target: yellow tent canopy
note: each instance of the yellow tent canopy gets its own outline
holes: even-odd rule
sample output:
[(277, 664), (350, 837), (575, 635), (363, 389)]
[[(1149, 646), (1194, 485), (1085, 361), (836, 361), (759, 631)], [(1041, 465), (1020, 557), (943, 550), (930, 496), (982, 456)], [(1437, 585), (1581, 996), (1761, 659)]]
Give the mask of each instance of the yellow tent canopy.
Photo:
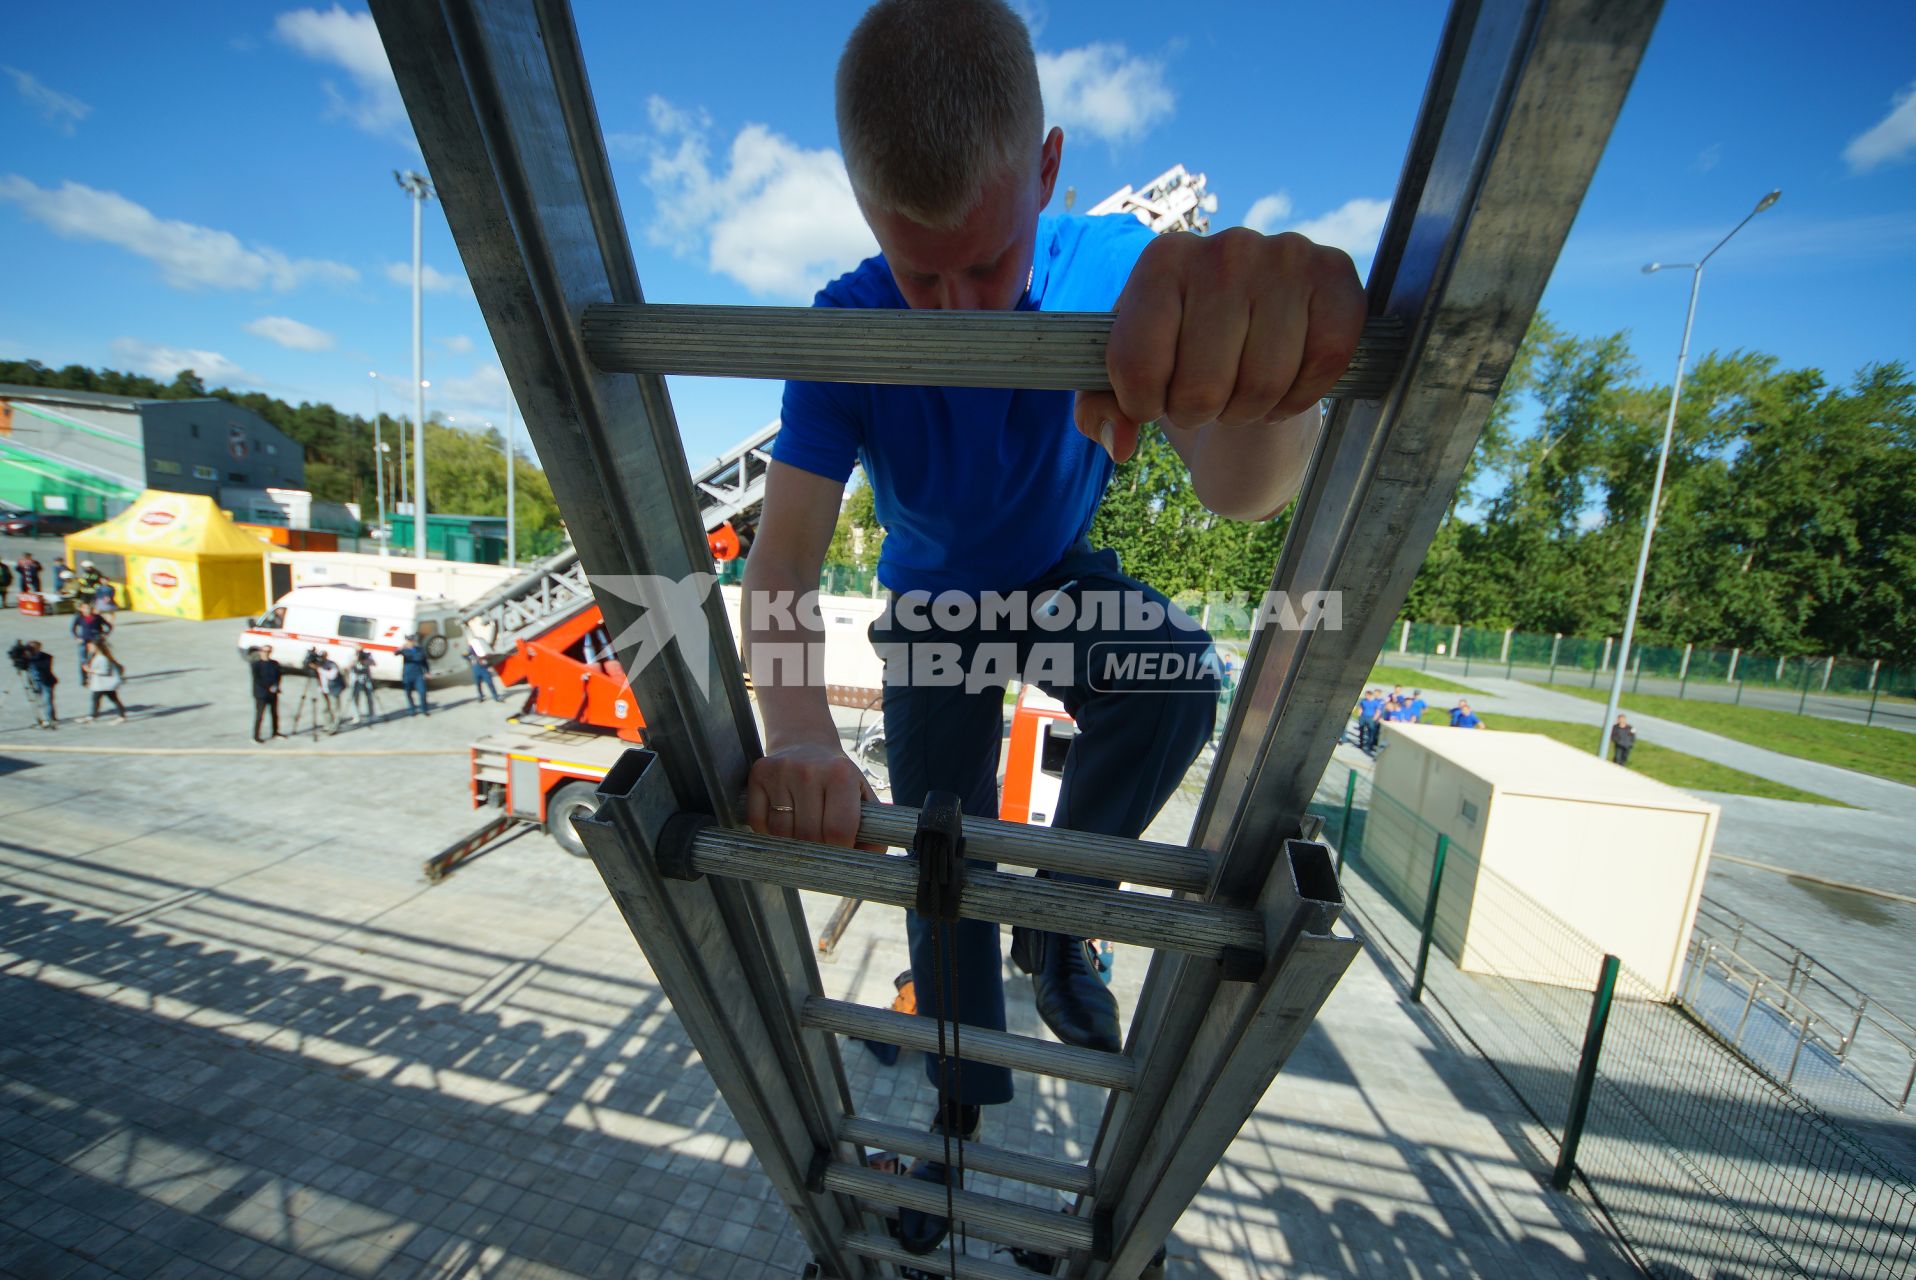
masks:
[(225, 618), (256, 614), (265, 608), (262, 562), (270, 550), (269, 543), (239, 528), (210, 497), (148, 489), (128, 509), (112, 519), (65, 539), (67, 562), (75, 568), (88, 559), (110, 580), (125, 589), (122, 598), (132, 610), (191, 619)]

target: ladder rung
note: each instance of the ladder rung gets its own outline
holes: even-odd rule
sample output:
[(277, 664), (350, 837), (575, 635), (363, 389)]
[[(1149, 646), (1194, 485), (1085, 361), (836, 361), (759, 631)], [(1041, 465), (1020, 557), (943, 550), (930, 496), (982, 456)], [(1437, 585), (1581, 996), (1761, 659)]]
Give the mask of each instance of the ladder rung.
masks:
[[(1210, 887), (1212, 857), (1202, 849), (965, 816), (963, 826), (968, 856), (1131, 883), (1201, 893)], [(909, 849), (917, 826), (919, 810), (907, 806), (866, 803), (861, 807), (859, 840)]]
[[(596, 303), (585, 308), (582, 330), (588, 354), (601, 371), (743, 377), (879, 384), (1075, 390), (1108, 390), (1105, 351), (1114, 317), (1112, 313), (948, 311)], [(1401, 320), (1375, 316), (1367, 321), (1353, 362), (1328, 394), (1335, 398), (1378, 398), (1389, 392), (1406, 347)]]
[[(1184, 899), (991, 871), (969, 870), (958, 904), (962, 916), (1215, 958), (1237, 951), (1262, 955), (1265, 941), (1262, 918), (1255, 911)], [(915, 860), (710, 826), (697, 834), (691, 845), (691, 868), (698, 873), (755, 881), (906, 907), (916, 902), (918, 875)]]
[[(1136, 1087), (1139, 1071), (1136, 1061), (1124, 1054), (1083, 1048), (967, 1025), (961, 1031), (963, 1058), (1128, 1092)], [(900, 1013), (809, 995), (801, 1007), (801, 1024), (808, 1027), (935, 1054), (938, 1048), (937, 1022), (929, 1017)]]
[[(952, 1276), (947, 1250), (942, 1248), (925, 1255), (913, 1255), (894, 1240), (867, 1232), (851, 1232), (845, 1236), (845, 1246), (853, 1252), (866, 1257), (936, 1276)], [(1034, 1272), (1023, 1268), (960, 1254), (956, 1280), (1033, 1280)]]
[[(965, 1165), (971, 1170), (1081, 1195), (1092, 1195), (1095, 1181), (1092, 1171), (1084, 1166), (969, 1142), (965, 1144)], [(946, 1140), (938, 1133), (886, 1123), (848, 1114), (841, 1123), (838, 1137), (844, 1141), (929, 1159), (942, 1159)]]
[[(1090, 1251), (1095, 1239), (1091, 1220), (1055, 1210), (1048, 1210), (967, 1190), (949, 1192), (957, 1220), (994, 1231), (1029, 1248), (1058, 1253)], [(833, 1163), (824, 1170), (824, 1186), (829, 1191), (855, 1196), (870, 1203), (943, 1215), (947, 1206), (947, 1190), (941, 1185), (843, 1163)]]

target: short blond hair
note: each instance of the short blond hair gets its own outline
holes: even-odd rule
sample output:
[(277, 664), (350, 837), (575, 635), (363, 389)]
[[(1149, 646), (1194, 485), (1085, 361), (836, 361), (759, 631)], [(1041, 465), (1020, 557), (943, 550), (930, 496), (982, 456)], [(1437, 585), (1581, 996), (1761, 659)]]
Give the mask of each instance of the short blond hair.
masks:
[(1033, 164), (1043, 139), (1043, 109), (1035, 57), (1024, 22), (1001, 0), (880, 0), (867, 11), (847, 41), (836, 74), (836, 116), (841, 145), (854, 191), (869, 205), (940, 230), (955, 226), (976, 207), (985, 184), (1011, 163), (1028, 158)]

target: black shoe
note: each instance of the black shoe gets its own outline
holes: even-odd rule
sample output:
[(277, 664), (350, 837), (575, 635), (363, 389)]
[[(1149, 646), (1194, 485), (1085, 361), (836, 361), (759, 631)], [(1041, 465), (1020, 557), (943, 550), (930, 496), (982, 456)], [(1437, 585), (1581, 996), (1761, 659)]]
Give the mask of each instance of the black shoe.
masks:
[(1011, 956), (1021, 969), (1033, 976), (1034, 994), (1039, 1015), (1060, 1041), (1070, 1045), (1116, 1053), (1122, 1050), (1117, 1004), (1107, 985), (1098, 977), (1096, 961), (1085, 939), (1021, 928), (1014, 928)]
[[(915, 1255), (927, 1254), (938, 1248), (948, 1234), (949, 1222), (944, 1216), (902, 1207), (891, 1228), (903, 1249)], [(920, 1160), (914, 1163), (907, 1176), (943, 1187), (950, 1183), (956, 1189), (962, 1189), (962, 1177), (940, 1161)], [(965, 1141), (975, 1141), (981, 1112), (977, 1106), (964, 1106), (959, 1109), (957, 1129)], [(930, 1130), (935, 1133), (943, 1132), (942, 1120), (934, 1120)]]

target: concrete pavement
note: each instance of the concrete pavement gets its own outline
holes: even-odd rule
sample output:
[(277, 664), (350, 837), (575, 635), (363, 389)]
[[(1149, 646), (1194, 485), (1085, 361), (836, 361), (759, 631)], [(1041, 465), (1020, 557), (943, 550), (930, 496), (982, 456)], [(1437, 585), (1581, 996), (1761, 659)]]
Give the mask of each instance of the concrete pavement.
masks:
[[(796, 1276), (804, 1252), (592, 868), (529, 832), (428, 887), (419, 861), (477, 824), (466, 804), (464, 743), (499, 723), (500, 709), (449, 686), (436, 713), (322, 739), (317, 751), (437, 751), (445, 754), (311, 756), (309, 741), (251, 749), (246, 671), (232, 649), (239, 622), (196, 624), (127, 617), (117, 639), (136, 720), (40, 733), (4, 715), (0, 751), (0, 1086), (0, 1274), (44, 1280), (73, 1276)], [(1387, 970), (1361, 956), (1170, 1242), (1172, 1275), (1195, 1277), (1390, 1275), (1622, 1276), (1630, 1270), (1579, 1199), (1545, 1191), (1549, 1145), (1483, 1063), (1404, 1001)], [(1084, 1155), (1103, 1099), (1084, 1087), (1041, 1083), (987, 1121), (985, 1139), (1049, 1154)], [(823, 974), (828, 993), (884, 1005), (905, 958), (900, 913), (867, 906)], [(873, 1116), (916, 1124), (929, 1110), (929, 1086), (913, 1061), (886, 1068), (857, 1044), (843, 1045), (856, 1099)], [(1010, 978), (1012, 1029), (1042, 1035), (1026, 982)], [(1144, 956), (1121, 951), (1116, 989), (1128, 1009), (1145, 970)], [(162, 748), (158, 755), (48, 755), (43, 745)], [(0, 625), (58, 640), (66, 622), (6, 616)], [(1153, 832), (1179, 839), (1195, 792), (1188, 789)], [(815, 928), (833, 903), (806, 901)], [(979, 1190), (1031, 1195), (980, 1177)]]

